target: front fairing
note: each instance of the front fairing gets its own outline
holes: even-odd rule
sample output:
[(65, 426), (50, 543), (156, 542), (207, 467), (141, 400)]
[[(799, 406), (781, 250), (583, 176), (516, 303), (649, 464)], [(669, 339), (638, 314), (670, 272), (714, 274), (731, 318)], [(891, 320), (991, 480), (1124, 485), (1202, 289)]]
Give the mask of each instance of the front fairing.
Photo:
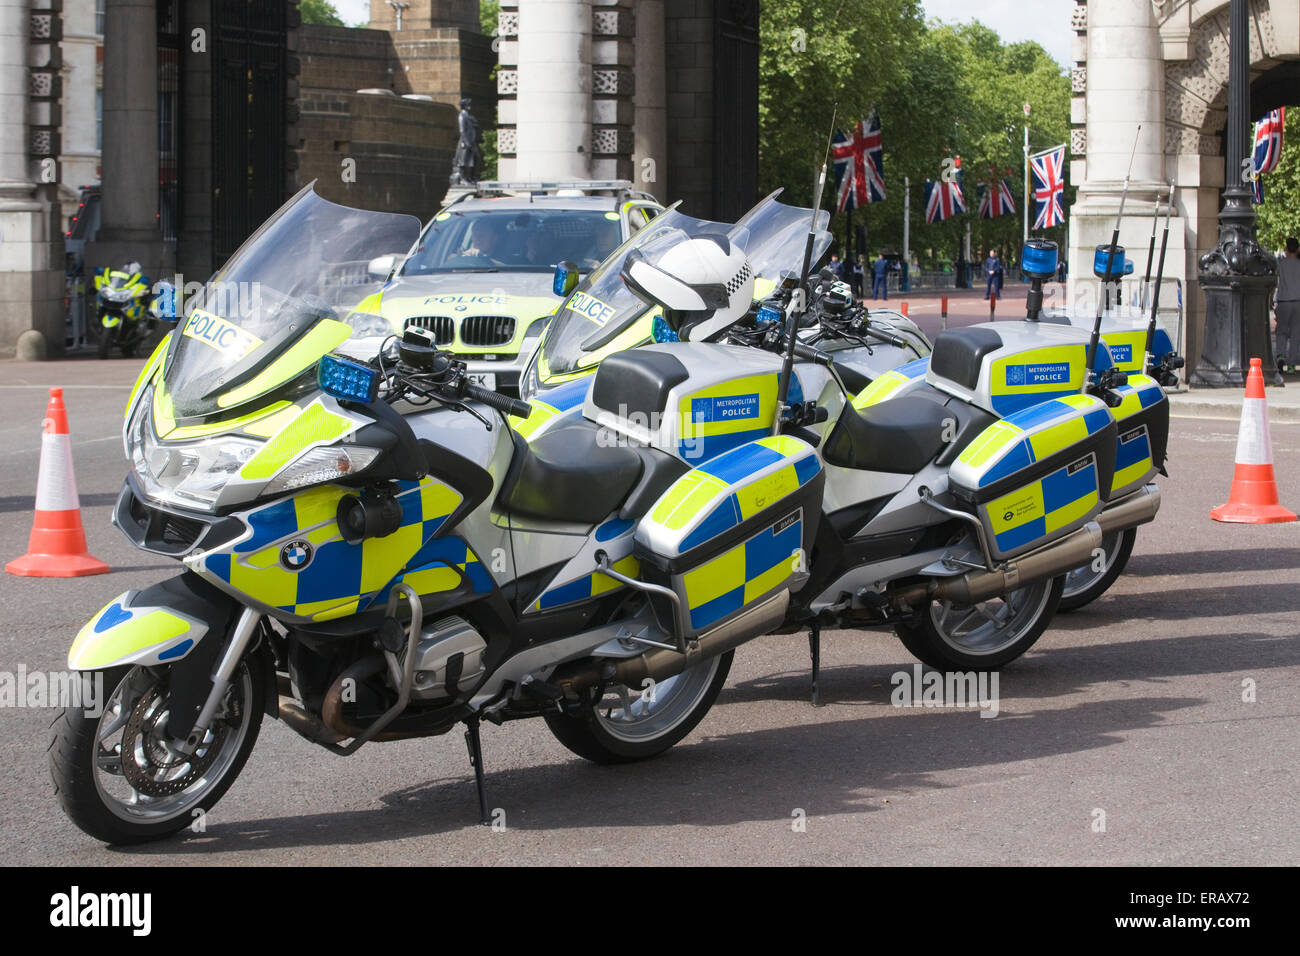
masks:
[(322, 355), (334, 350), (355, 335), (372, 334), (380, 319), (355, 307), (380, 290), (386, 277), (369, 274), (368, 265), (377, 255), (404, 255), (419, 235), (419, 222), (413, 217), (351, 209), (321, 199), (309, 185), (272, 216), (188, 304), (164, 366), (163, 385), (177, 419), (197, 422), (244, 409), (308, 376)]

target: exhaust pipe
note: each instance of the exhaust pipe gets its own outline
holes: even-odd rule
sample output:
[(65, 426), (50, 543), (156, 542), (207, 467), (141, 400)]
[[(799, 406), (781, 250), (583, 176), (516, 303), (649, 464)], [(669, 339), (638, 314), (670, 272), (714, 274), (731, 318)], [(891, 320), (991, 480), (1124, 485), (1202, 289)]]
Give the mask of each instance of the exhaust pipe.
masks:
[(578, 691), (598, 683), (615, 683), (640, 689), (646, 679), (658, 682), (678, 674), (697, 663), (722, 654), (748, 641), (770, 632), (781, 623), (787, 611), (790, 597), (789, 591), (784, 589), (768, 599), (743, 612), (735, 618), (701, 635), (693, 641), (688, 642), (686, 655), (673, 650), (656, 648), (636, 657), (580, 665), (577, 669), (554, 676), (553, 681), (567, 691)]
[(1090, 562), (1106, 535), (1152, 521), (1159, 509), (1160, 493), (1156, 485), (1148, 485), (1103, 511), (1098, 517), (1064, 538), (1041, 549), (1022, 556), (993, 571), (977, 570), (949, 578), (935, 579), (893, 592), (892, 601), (896, 609), (906, 612), (918, 604), (932, 600), (947, 600), (958, 605), (970, 605), (1068, 571)]

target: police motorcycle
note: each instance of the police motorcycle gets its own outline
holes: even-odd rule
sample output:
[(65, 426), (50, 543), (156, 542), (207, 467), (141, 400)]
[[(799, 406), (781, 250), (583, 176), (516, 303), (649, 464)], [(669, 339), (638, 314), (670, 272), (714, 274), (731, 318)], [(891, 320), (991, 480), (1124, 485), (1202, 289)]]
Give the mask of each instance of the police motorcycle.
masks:
[[(1103, 401), (1076, 392), (1057, 397), (1036, 381), (990, 385), (992, 372), (1042, 361), (1042, 343), (959, 336), (935, 355), (927, 391), (863, 411), (848, 405), (827, 356), (804, 345), (786, 380), (788, 406), (777, 423), (781, 357), (760, 349), (711, 342), (751, 308), (754, 280), (740, 235), (660, 233), (628, 255), (620, 272), (629, 289), (657, 303), (681, 340), (612, 354), (595, 374), (581, 416), (525, 442), (505, 419), (531, 413), (525, 404), (477, 387), (423, 329), (409, 329), (370, 364), (337, 357), (337, 348), (383, 319), (354, 309), (371, 293), (363, 264), (376, 253), (410, 248), (420, 229), (415, 218), (348, 209), (322, 200), (308, 186), (267, 222), (212, 279), (146, 365), (129, 399), (123, 438), (130, 468), (113, 521), (140, 549), (181, 561), (183, 574), (118, 596), (89, 620), (68, 651), (71, 670), (103, 674), (108, 699), (99, 717), (71, 708), (53, 726), (49, 758), (59, 800), (74, 824), (105, 842), (145, 842), (180, 830), (231, 787), (269, 714), (332, 754), (349, 755), (368, 743), (441, 735), (463, 724), (486, 820), (480, 724), (541, 716), (564, 746), (594, 762), (638, 761), (669, 749), (703, 718), (724, 683), (736, 646), (762, 634), (834, 626), (893, 625), (922, 659), (950, 666), (997, 667), (1023, 652), (1046, 626), (1059, 594), (1059, 574), (1082, 561), (1104, 532), (1153, 518), (1159, 498), (1152, 486), (1111, 494), (1116, 427)], [(983, 408), (991, 392), (1017, 399), (1023, 408), (1003, 419)], [(1082, 377), (1082, 357), (1054, 352), (1067, 377)]]
[(147, 339), (153, 327), (153, 319), (147, 317), (146, 301), (150, 299), (150, 286), (148, 280), (143, 276), (139, 262), (131, 262), (118, 269), (97, 269), (94, 278), (97, 307), (95, 326), (98, 334), (97, 353), (100, 359), (106, 358), (115, 344), (125, 357), (132, 357), (137, 347)]

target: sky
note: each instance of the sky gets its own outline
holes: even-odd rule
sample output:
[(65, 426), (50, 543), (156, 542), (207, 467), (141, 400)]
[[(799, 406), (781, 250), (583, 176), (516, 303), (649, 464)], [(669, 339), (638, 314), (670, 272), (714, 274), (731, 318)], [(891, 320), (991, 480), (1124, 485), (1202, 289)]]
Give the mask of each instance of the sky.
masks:
[(1075, 0), (1036, 0), (1031, 4), (1021, 0), (921, 0), (927, 17), (947, 23), (958, 23), (977, 20), (996, 31), (1005, 43), (1035, 40), (1065, 69), (1073, 66), (1070, 49), (1073, 33), (1070, 22)]
[[(1029, 39), (1038, 41), (1063, 68), (1072, 66), (1070, 47), (1072, 32), (1069, 21), (1075, 0), (1036, 0), (1031, 4), (1023, 0), (923, 0), (922, 4), (927, 16), (947, 23), (958, 23), (976, 19), (997, 31), (1006, 43)], [(332, 0), (343, 21), (353, 25), (369, 19), (369, 0)]]

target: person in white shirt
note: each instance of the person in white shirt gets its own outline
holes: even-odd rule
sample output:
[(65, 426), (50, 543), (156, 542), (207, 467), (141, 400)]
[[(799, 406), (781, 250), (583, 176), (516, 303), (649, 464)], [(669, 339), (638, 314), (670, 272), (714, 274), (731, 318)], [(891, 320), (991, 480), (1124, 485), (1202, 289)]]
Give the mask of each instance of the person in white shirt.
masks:
[(1276, 360), (1279, 373), (1287, 369), (1294, 373), (1300, 361), (1300, 242), (1294, 237), (1287, 237), (1286, 242), (1286, 255), (1278, 259), (1277, 266), (1278, 281), (1275, 296), (1275, 306), (1277, 319), (1276, 340)]

